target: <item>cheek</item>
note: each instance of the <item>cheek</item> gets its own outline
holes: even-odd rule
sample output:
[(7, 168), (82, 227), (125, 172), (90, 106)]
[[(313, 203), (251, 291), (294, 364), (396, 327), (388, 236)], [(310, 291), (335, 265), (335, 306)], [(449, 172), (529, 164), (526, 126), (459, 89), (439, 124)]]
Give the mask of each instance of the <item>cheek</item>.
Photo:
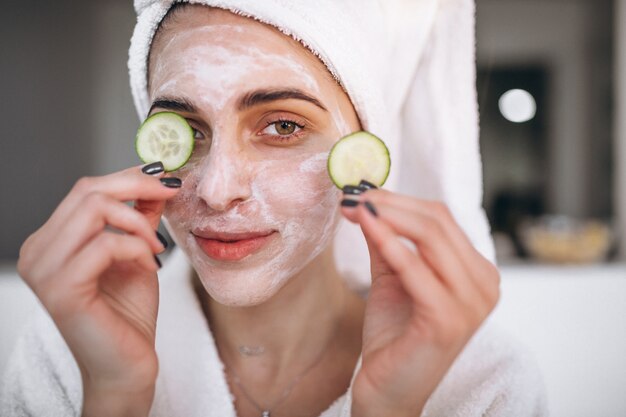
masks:
[(260, 189), (268, 204), (277, 212), (289, 217), (299, 218), (303, 223), (314, 219), (319, 221), (327, 217), (332, 208), (336, 208), (340, 197), (340, 192), (332, 183), (326, 171), (327, 151), (321, 153), (295, 158), (289, 161), (282, 161), (266, 165), (257, 175), (255, 182)]
[(192, 218), (204, 215), (198, 211), (197, 197), (195, 191), (195, 178), (194, 171), (196, 167), (189, 163), (185, 167), (174, 173), (174, 176), (180, 178), (183, 184), (178, 193), (172, 198), (166, 201), (163, 216), (174, 226), (181, 225), (187, 227), (191, 222)]

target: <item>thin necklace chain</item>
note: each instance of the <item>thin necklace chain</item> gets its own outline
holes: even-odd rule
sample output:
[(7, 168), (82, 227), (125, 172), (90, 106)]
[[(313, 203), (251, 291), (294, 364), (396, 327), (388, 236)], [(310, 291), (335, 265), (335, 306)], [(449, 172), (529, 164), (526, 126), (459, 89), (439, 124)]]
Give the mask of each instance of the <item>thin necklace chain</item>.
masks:
[[(243, 386), (240, 378), (234, 369), (235, 368), (227, 368), (233, 375), (231, 379), (240, 389), (249, 402), (261, 413), (261, 417), (271, 417), (271, 410), (275, 410), (288, 396), (292, 391), (295, 386), (302, 378), (305, 375), (319, 363), (330, 345), (334, 339), (340, 324), (343, 320), (339, 319), (336, 323), (333, 331), (325, 348), (320, 351), (314, 362), (309, 365), (306, 369), (299, 374), (290, 382), (281, 395), (274, 403), (267, 407), (263, 407), (255, 400), (252, 397)], [(340, 309), (343, 313), (344, 308)], [(344, 306), (345, 304), (345, 295), (344, 297)]]
[[(302, 372), (295, 377), (285, 389), (279, 398), (274, 403), (267, 407), (263, 407), (256, 401), (252, 397), (243, 386), (240, 378), (234, 369), (235, 368), (228, 368), (233, 375), (231, 379), (240, 389), (244, 395), (261, 413), (262, 417), (270, 417), (270, 412), (283, 402), (291, 392), (293, 388), (302, 378), (310, 370), (321, 361), (330, 343), (329, 341), (328, 345), (319, 353), (315, 361), (311, 364)], [(332, 341), (334, 334), (331, 338)]]

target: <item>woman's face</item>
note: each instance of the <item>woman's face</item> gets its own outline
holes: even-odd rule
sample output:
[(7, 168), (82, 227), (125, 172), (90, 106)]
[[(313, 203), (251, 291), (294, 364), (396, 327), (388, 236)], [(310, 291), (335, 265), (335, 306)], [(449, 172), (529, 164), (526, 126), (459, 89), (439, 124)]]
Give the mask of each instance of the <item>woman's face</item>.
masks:
[[(340, 137), (359, 128), (358, 119), (348, 98), (319, 61), (299, 43), (267, 25), (224, 11), (196, 5), (187, 7), (160, 32), (152, 47), (149, 74), (149, 93), (153, 103), (151, 112), (174, 111), (187, 119), (196, 132), (195, 149), (190, 161), (174, 174), (183, 180), (182, 188), (176, 197), (167, 202), (164, 215), (166, 225), (176, 243), (187, 253), (204, 286), (213, 298), (226, 305), (254, 305), (265, 301), (326, 248), (332, 239), (340, 217), (339, 204), (341, 193), (331, 182), (326, 171), (326, 161), (329, 150)], [(267, 237), (243, 241), (244, 236), (227, 236), (247, 232)], [(233, 239), (241, 239), (233, 244), (222, 241)]]

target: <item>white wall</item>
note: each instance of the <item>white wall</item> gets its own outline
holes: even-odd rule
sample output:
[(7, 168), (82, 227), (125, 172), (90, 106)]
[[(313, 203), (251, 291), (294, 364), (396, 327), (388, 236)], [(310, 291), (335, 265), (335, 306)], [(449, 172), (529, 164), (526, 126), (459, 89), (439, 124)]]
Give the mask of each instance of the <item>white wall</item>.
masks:
[(8, 178), (0, 182), (0, 195), (5, 196), (0, 206), (0, 261), (15, 261), (18, 249), (27, 236), (45, 222), (78, 178), (85, 175), (99, 175), (140, 163), (134, 151), (133, 141), (139, 122), (132, 103), (127, 70), (127, 52), (135, 18), (132, 2), (127, 0), (87, 1), (58, 0), (53, 2), (39, 1), (3, 2), (0, 17), (0, 89), (3, 99), (0, 105), (0, 165)]
[(542, 371), (547, 391), (551, 417), (609, 417), (626, 416), (626, 398), (624, 391), (626, 384), (626, 328), (623, 321), (626, 316), (626, 264), (578, 266), (562, 266), (522, 265), (502, 267), (501, 299), (491, 319), (501, 324), (514, 336), (520, 340), (533, 352)]
[(93, 107), (90, 92), (92, 84), (92, 40), (91, 23), (92, 11), (90, 2), (71, 2), (67, 0), (53, 1), (27, 1), (3, 2), (0, 14), (0, 89), (2, 96), (0, 104), (0, 165), (4, 177), (0, 184), (0, 260), (15, 260), (22, 241), (46, 220), (77, 178), (88, 173), (92, 164), (91, 153)]
[(94, 144), (93, 149), (94, 173), (98, 175), (110, 173), (141, 163), (134, 149), (135, 134), (140, 122), (132, 102), (127, 65), (128, 49), (135, 22), (135, 16), (131, 2), (117, 1), (98, 2), (95, 6), (93, 29), (95, 33), (95, 49), (97, 53), (95, 57), (93, 93), (94, 105)]

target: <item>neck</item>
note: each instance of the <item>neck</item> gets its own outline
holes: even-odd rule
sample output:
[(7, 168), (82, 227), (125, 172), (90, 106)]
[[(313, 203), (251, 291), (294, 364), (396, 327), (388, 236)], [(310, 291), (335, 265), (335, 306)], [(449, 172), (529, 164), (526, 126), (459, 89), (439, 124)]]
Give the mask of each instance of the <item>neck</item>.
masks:
[(203, 292), (205, 312), (209, 321), (221, 357), (229, 368), (233, 368), (245, 379), (251, 377), (257, 381), (276, 381), (289, 378), (319, 358), (320, 353), (328, 349), (335, 338), (341, 319), (347, 315), (348, 302), (353, 301), (350, 292), (337, 271), (333, 261), (331, 245), (300, 272), (294, 276), (270, 299), (259, 305), (244, 307), (231, 307), (216, 303), (207, 293)]

